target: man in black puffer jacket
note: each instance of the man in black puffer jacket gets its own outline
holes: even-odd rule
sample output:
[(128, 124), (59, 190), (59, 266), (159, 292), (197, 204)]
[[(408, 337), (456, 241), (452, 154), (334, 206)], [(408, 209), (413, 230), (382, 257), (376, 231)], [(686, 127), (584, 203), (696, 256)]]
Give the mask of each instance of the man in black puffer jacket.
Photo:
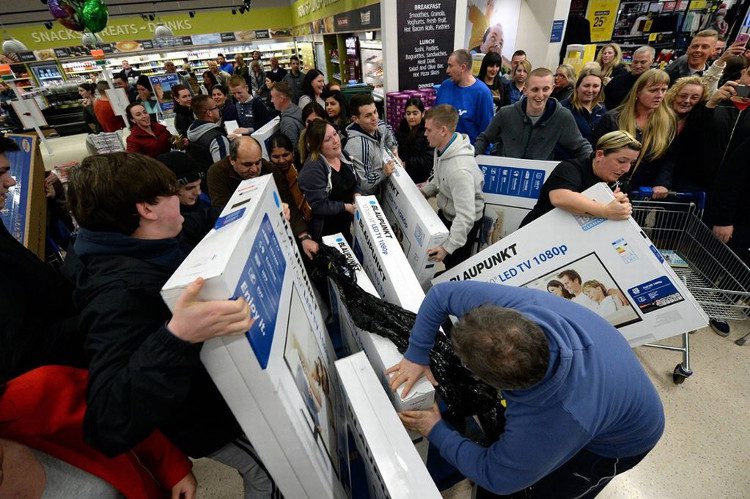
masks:
[(184, 220), (180, 214), (177, 181), (173, 173), (156, 160), (137, 154), (116, 153), (88, 157), (71, 173), (68, 192), (71, 209), (81, 228), (63, 268), (75, 281), (74, 301), (81, 310), (80, 326), (87, 333), (86, 348), (91, 361), (84, 431), (88, 443), (108, 455), (116, 455), (130, 450), (154, 430), (159, 429), (190, 457), (210, 457), (236, 468), (243, 474), (246, 497), (271, 497), (274, 492), (273, 484), (200, 360), (202, 342), (213, 337), (246, 332), (250, 328), (249, 309), (245, 300), (201, 302), (196, 298), (204, 282), (197, 280), (180, 296), (173, 315), (161, 299), (160, 290), (186, 254), (178, 237)]

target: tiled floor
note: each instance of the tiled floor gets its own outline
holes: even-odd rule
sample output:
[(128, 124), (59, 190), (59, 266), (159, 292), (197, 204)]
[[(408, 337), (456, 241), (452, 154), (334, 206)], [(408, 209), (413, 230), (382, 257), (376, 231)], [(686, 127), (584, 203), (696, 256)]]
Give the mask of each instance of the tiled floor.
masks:
[[(665, 407), (667, 419), (666, 431), (658, 445), (637, 468), (615, 478), (599, 497), (604, 499), (621, 498), (676, 498), (750, 498), (750, 340), (744, 348), (734, 344), (734, 340), (750, 330), (750, 323), (734, 323), (730, 338), (721, 338), (706, 328), (692, 335), (691, 362), (694, 375), (681, 385), (673, 385), (671, 371), (682, 358), (678, 353), (641, 347), (636, 352), (657, 387)], [(199, 481), (199, 496), (205, 498), (228, 498), (241, 497), (241, 483), (236, 472), (206, 459), (197, 461), (194, 471)], [(470, 498), (469, 482), (463, 482), (443, 496), (457, 499)], [(672, 338), (669, 343), (679, 344), (679, 338)]]

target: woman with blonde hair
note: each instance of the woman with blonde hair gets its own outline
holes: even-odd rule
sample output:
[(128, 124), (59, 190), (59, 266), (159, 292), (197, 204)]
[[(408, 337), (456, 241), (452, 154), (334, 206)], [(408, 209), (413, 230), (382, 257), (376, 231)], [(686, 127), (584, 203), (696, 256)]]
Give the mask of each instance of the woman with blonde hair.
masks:
[(517, 66), (511, 71), (511, 80), (504, 82), (505, 87), (504, 92), (505, 105), (514, 104), (523, 98), (523, 91), (528, 74), (533, 70), (531, 64), (528, 60), (518, 61)]
[(573, 94), (574, 90), (573, 84), (576, 78), (576, 74), (575, 69), (570, 65), (566, 64), (562, 64), (557, 67), (553, 77), (554, 83), (554, 89), (551, 96), (559, 101), (562, 101), (568, 98)]
[(557, 165), (543, 184), (537, 203), (530, 213), (521, 221), (521, 227), (542, 216), (556, 207), (563, 209), (577, 215), (586, 215), (614, 220), (625, 220), (632, 214), (632, 208), (626, 193), (615, 189), (615, 199), (608, 203), (594, 201), (583, 195), (583, 191), (600, 182), (605, 182), (611, 185), (616, 183), (620, 177), (626, 174), (639, 156), (642, 145), (629, 133), (619, 129), (606, 134), (599, 139), (591, 156), (585, 160), (575, 159), (566, 160)]
[(604, 100), (603, 83), (603, 77), (599, 69), (583, 69), (577, 79), (571, 96), (560, 102), (562, 106), (570, 110), (583, 137), (595, 146), (593, 135), (595, 128), (606, 112), (606, 107), (602, 104)]
[(625, 191), (647, 186), (653, 188), (653, 199), (664, 198), (671, 186), (673, 162), (667, 153), (676, 133), (676, 116), (667, 104), (665, 97), (669, 84), (669, 74), (659, 69), (649, 69), (640, 76), (622, 104), (613, 110), (608, 111), (596, 127), (594, 133), (595, 140), (614, 130), (624, 130), (634, 136), (643, 146), (635, 166), (625, 180)]
[(702, 191), (707, 192), (712, 190), (718, 162), (707, 156), (706, 124), (712, 120), (713, 110), (706, 108), (709, 93), (705, 79), (695, 75), (678, 78), (665, 97), (667, 104), (677, 116), (676, 136), (670, 149), (675, 164), (672, 185), (673, 189), (679, 191)]
[(620, 47), (617, 43), (606, 43), (599, 52), (596, 58), (596, 62), (600, 65), (604, 79), (604, 85), (608, 84), (611, 79), (626, 72), (626, 68), (622, 61), (622, 51)]

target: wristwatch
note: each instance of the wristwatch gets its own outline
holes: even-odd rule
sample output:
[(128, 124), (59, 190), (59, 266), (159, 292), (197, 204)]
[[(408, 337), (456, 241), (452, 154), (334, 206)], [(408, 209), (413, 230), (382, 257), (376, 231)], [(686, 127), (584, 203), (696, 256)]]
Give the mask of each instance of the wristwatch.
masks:
[(307, 240), (311, 240), (313, 238), (308, 234), (304, 234), (304, 235), (299, 237), (300, 242)]

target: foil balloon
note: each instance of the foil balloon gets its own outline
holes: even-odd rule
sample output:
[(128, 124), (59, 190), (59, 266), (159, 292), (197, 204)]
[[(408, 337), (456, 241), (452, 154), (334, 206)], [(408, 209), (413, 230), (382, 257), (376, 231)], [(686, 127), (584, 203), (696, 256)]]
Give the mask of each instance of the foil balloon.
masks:
[(64, 18), (69, 16), (68, 12), (67, 12), (63, 6), (65, 4), (59, 0), (48, 0), (48, 8), (50, 12), (54, 18)]
[(80, 19), (85, 28), (93, 33), (97, 33), (106, 27), (108, 19), (108, 10), (106, 5), (100, 0), (87, 0), (80, 11)]
[(67, 28), (73, 31), (83, 31), (85, 28), (81, 22), (77, 11), (70, 5), (66, 3), (60, 2), (60, 4), (66, 12), (67, 16), (58, 19), (61, 24)]

